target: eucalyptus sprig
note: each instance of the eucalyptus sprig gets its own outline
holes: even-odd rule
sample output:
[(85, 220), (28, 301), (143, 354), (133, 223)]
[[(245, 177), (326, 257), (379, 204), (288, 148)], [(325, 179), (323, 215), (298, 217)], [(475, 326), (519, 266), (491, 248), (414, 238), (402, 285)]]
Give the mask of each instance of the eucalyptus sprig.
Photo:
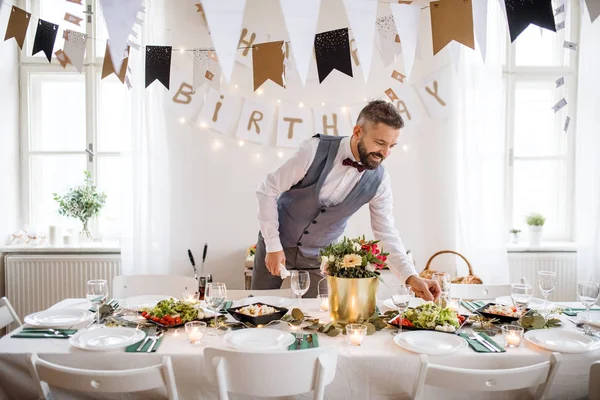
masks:
[[(345, 334), (345, 327), (347, 324), (336, 322), (323, 323), (318, 319), (305, 318), (304, 314), (299, 308), (294, 308), (291, 313), (281, 319), (295, 326), (299, 326), (304, 322), (309, 323), (302, 329), (314, 331), (326, 334), (331, 337), (335, 337), (341, 334)], [(371, 335), (378, 331), (382, 330), (388, 326), (387, 321), (391, 318), (387, 314), (381, 315), (379, 313), (375, 312), (372, 316), (361, 323), (367, 327), (367, 335)]]
[[(561, 325), (561, 320), (557, 318), (551, 318), (547, 319), (542, 316), (539, 312), (532, 310), (521, 318), (520, 324), (527, 330), (542, 329), (548, 329), (552, 327), (557, 327)], [(561, 313), (562, 311), (561, 309), (551, 310), (550, 314)]]

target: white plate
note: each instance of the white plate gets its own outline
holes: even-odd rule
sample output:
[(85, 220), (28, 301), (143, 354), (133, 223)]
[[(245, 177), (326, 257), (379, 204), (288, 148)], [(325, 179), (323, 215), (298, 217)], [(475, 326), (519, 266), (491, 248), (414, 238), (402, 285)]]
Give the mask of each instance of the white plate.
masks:
[(262, 328), (254, 328), (232, 331), (225, 335), (224, 340), (228, 346), (238, 350), (255, 351), (263, 351), (284, 350), (295, 341), (294, 337), (291, 333), (274, 329)]
[(81, 331), (70, 338), (70, 345), (84, 350), (102, 352), (100, 351), (111, 351), (123, 349), (145, 338), (145, 333), (139, 329), (118, 327), (112, 328), (105, 327), (92, 330)]
[(146, 295), (142, 296), (138, 296), (126, 298), (121, 302), (121, 306), (130, 309), (137, 311), (140, 311), (145, 308), (152, 309), (159, 301), (172, 298), (172, 296), (160, 295)]
[(561, 329), (550, 329), (546, 330), (533, 330), (526, 333), (525, 338), (530, 342), (538, 346), (552, 351), (556, 351), (564, 353), (583, 353), (598, 348), (600, 344), (600, 340), (593, 338), (582, 333)]
[(273, 296), (258, 296), (256, 297), (251, 297), (238, 300), (233, 302), (235, 307), (247, 305), (257, 303), (261, 303), (276, 307), (281, 307), (288, 308), (293, 304), (293, 299), (281, 297)]
[[(538, 309), (544, 309), (544, 299), (536, 298), (531, 298), (527, 308)], [(502, 296), (497, 298), (493, 301), (498, 304), (506, 305), (510, 306), (514, 305), (511, 296)], [(549, 301), (547, 307), (551, 309), (556, 307), (556, 305)]]
[(24, 318), (24, 322), (29, 325), (36, 327), (61, 328), (69, 327), (85, 323), (90, 321), (94, 318), (95, 314), (85, 309), (66, 309), (51, 309), (28, 315)]
[(445, 333), (424, 331), (413, 331), (399, 334), (394, 337), (394, 342), (401, 347), (416, 353), (432, 355), (443, 355), (453, 353), (459, 349), (467, 347), (467, 342), (459, 336)]
[[(412, 300), (411, 300), (409, 304), (409, 308), (414, 308), (427, 302), (420, 298), (416, 298)], [(385, 306), (393, 310), (397, 310), (397, 308), (394, 304), (391, 298), (387, 298), (383, 303)]]

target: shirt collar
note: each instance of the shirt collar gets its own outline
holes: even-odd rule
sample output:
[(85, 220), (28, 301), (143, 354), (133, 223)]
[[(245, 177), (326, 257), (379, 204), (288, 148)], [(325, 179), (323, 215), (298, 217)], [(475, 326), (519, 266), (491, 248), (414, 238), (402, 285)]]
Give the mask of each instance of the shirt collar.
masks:
[(342, 159), (350, 158), (351, 160), (359, 162), (354, 156), (354, 155), (351, 149), (351, 136), (347, 136), (342, 139), (340, 144), (339, 151), (342, 151)]

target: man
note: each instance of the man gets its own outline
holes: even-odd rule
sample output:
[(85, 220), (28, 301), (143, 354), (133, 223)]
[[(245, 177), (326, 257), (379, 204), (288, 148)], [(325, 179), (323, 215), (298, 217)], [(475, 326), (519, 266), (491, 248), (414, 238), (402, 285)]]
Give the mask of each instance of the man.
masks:
[(372, 229), (375, 238), (381, 240), (384, 250), (390, 253), (387, 262), (391, 270), (404, 282), (411, 286), (416, 295), (426, 300), (433, 300), (439, 298), (440, 288), (436, 282), (420, 278), (416, 273), (414, 266), (407, 256), (401, 240), (394, 226), (392, 193), (389, 176), (381, 164), (397, 144), (400, 130), (404, 125), (402, 118), (391, 104), (384, 101), (371, 101), (361, 112), (351, 137), (326, 136), (318, 135), (304, 142), (295, 155), (267, 177), (257, 190), (260, 230), (256, 250), (251, 289), (275, 289), (281, 286), (280, 264), (291, 270), (307, 270), (312, 280), (306, 297), (316, 297), (318, 284), (321, 279), (319, 251), (342, 236), (348, 219), (365, 204), (369, 204)]

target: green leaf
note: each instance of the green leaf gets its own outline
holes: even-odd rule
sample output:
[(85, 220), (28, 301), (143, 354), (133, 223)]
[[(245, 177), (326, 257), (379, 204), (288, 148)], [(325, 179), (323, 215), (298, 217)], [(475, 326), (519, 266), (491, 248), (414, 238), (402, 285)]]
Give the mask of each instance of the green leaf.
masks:
[(291, 313), (291, 314), (294, 319), (295, 320), (300, 321), (304, 320), (304, 316), (305, 317), (302, 311), (298, 308), (294, 308)]
[(371, 335), (375, 333), (377, 331), (376, 326), (369, 322), (364, 323), (364, 324), (367, 328), (367, 335)]

